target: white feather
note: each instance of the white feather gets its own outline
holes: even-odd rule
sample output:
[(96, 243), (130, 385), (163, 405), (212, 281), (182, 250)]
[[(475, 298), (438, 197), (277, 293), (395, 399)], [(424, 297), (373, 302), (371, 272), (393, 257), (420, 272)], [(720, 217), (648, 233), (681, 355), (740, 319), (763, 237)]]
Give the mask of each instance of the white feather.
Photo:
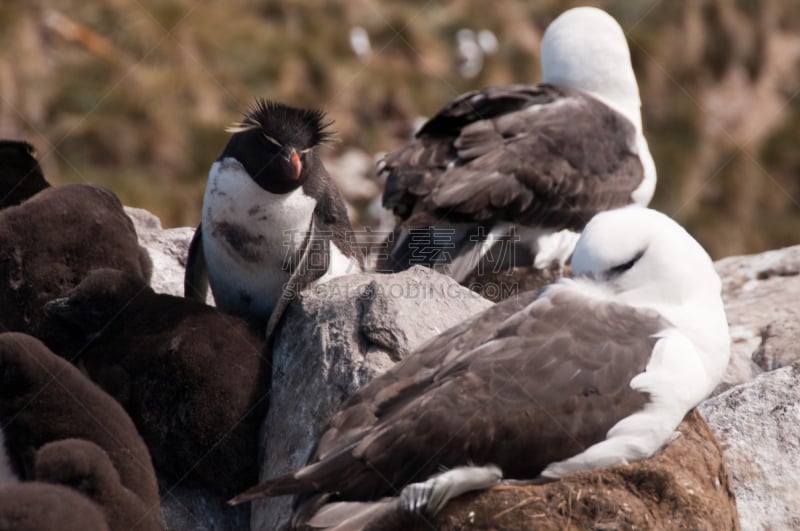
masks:
[(337, 277), (350, 274), (354, 274), (363, 272), (357, 261), (347, 256), (337, 247), (335, 243), (331, 242), (330, 247), (330, 255), (328, 268), (325, 274), (314, 282), (313, 285), (321, 284)]
[(544, 83), (570, 87), (592, 95), (624, 114), (641, 131), (640, 100), (638, 86), (632, 66), (628, 47), (624, 32), (615, 19), (602, 10), (590, 7), (582, 7), (568, 10), (554, 20), (547, 28), (543, 37), (541, 50), (542, 78)]
[(579, 235), (575, 232), (567, 229), (556, 231), (547, 228), (519, 226), (516, 229), (521, 241), (529, 245), (531, 254), (535, 256), (533, 266), (539, 269), (546, 269), (552, 264), (556, 263), (561, 266), (565, 264), (572, 254)]

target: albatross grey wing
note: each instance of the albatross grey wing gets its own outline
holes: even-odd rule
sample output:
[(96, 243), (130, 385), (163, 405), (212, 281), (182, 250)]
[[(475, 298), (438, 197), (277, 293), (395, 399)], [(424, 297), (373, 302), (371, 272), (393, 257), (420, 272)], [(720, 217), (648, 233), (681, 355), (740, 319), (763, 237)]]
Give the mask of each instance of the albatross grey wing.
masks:
[(454, 145), (463, 128), (473, 123), (486, 121), (503, 114), (518, 111), (538, 103), (550, 103), (550, 97), (534, 86), (512, 85), (467, 92), (452, 101), (421, 127), (415, 136), (415, 140), (403, 147), (386, 155), (382, 162), (382, 171), (388, 175), (383, 197), (384, 206), (391, 209), (404, 220), (414, 212), (417, 201), (429, 194), (434, 187), (438, 176), (452, 164), (458, 162), (458, 151)]
[(445, 347), (456, 336), (456, 329), (433, 340), (358, 392), (333, 420), (331, 429), (320, 441), (317, 460), (296, 473), (271, 480), (236, 498), (238, 502), (266, 495), (294, 493), (337, 493), (332, 500), (373, 500), (398, 493), (406, 484), (425, 479), (442, 468), (493, 463), (501, 468), (506, 478), (534, 478), (550, 463), (579, 453), (603, 439), (615, 423), (641, 409), (648, 397), (630, 387), (630, 380), (645, 368), (656, 340), (653, 335), (670, 326), (656, 313), (593, 298), (568, 289), (556, 289), (514, 313), (500, 304), (456, 328), (463, 332), (475, 327), (494, 332), (475, 331), (471, 339)]
[[(388, 175), (383, 200), (402, 220), (402, 231), (390, 251), (390, 264), (395, 271), (413, 264), (430, 265), (419, 259), (419, 231), (440, 225), (469, 224), (483, 227), (482, 236), (448, 242), (454, 258), (469, 255), (472, 247), (485, 245), (485, 235), (498, 223), (511, 223), (557, 231), (564, 229), (580, 231), (587, 221), (598, 212), (627, 205), (645, 177), (645, 169), (639, 156), (636, 127), (622, 115), (601, 101), (576, 90), (548, 85), (494, 87), (466, 94), (444, 109), (421, 129), (414, 141), (385, 157), (382, 171)], [(437, 248), (434, 241), (428, 247)]]
[(636, 148), (636, 128), (622, 115), (598, 100), (575, 90), (547, 85), (489, 88), (464, 95), (442, 111), (422, 128), (413, 143), (385, 157), (383, 171), (388, 175), (383, 204), (413, 224), (414, 213), (427, 212), (442, 220), (461, 221), (502, 220), (558, 228), (580, 229), (597, 212), (631, 203), (631, 194), (644, 179), (644, 170)]
[[(423, 387), (437, 367), (444, 363), (445, 359), (470, 350), (473, 344), (489, 340), (495, 332), (496, 323), (521, 310), (536, 298), (536, 293), (526, 293), (517, 298), (509, 299), (492, 307), (494, 320), (482, 319), (478, 316), (460, 323), (428, 341), (410, 357), (414, 362), (402, 362), (393, 366), (391, 370), (365, 385), (343, 405), (341, 410), (332, 419), (329, 427), (320, 440), (315, 451), (315, 461), (322, 461), (363, 438), (380, 420), (379, 410), (398, 400), (413, 398), (413, 391)], [(299, 493), (310, 488), (308, 483), (295, 478), (295, 474), (289, 473), (268, 481), (234, 498), (231, 503), (239, 503), (260, 497)], [(272, 327), (273, 332), (277, 324)]]
[(428, 341), (415, 351), (408, 362), (398, 363), (380, 377), (368, 383), (347, 401), (332, 419), (329, 427), (317, 445), (316, 458), (321, 461), (347, 445), (360, 439), (379, 422), (382, 411), (414, 396), (414, 392), (424, 389), (430, 382), (436, 370), (449, 360), (463, 355), (477, 345), (491, 340), (497, 330), (497, 325), (523, 309), (536, 298), (537, 292), (528, 292), (501, 302), (491, 308), (491, 314), (483, 313), (454, 326)]

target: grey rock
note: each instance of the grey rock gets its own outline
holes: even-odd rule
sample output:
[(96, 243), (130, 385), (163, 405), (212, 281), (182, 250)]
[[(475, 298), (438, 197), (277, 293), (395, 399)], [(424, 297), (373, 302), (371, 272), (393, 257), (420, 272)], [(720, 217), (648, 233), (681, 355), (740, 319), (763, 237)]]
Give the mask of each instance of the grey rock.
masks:
[(699, 410), (720, 442), (725, 460), (731, 475), (742, 529), (752, 530), (765, 529), (800, 529), (800, 450), (800, 361), (790, 366), (761, 375), (751, 382), (735, 387), (701, 404)]
[(183, 227), (173, 229), (146, 231), (138, 231), (140, 245), (147, 250), (153, 263), (153, 273), (151, 279), (151, 286), (156, 292), (179, 296), (183, 296), (183, 280), (188, 249), (188, 245), (194, 233), (194, 229)]
[[(194, 234), (195, 228), (186, 227), (163, 229), (160, 220), (154, 215), (146, 210), (129, 207), (125, 207), (126, 212), (133, 222), (139, 239), (139, 244), (147, 250), (153, 265), (153, 271), (150, 283), (155, 292), (179, 296), (183, 296), (183, 283), (189, 244)], [(210, 305), (214, 305), (213, 297), (209, 291), (206, 302)]]
[(731, 333), (732, 344), (731, 361), (719, 391), (751, 380), (765, 370), (774, 370), (800, 359), (800, 327), (796, 323), (800, 322), (800, 305), (796, 304), (800, 296), (800, 245), (755, 255), (730, 257), (716, 262), (716, 268), (723, 281), (723, 296)]
[(800, 320), (796, 317), (779, 317), (761, 330), (761, 343), (752, 356), (753, 361), (764, 371), (772, 371), (787, 366), (800, 359), (800, 347), (797, 342), (800, 338)]
[(141, 231), (162, 230), (163, 228), (160, 219), (154, 214), (144, 209), (133, 207), (125, 206), (124, 209), (126, 213), (132, 221), (137, 232)]
[(201, 488), (175, 487), (167, 491), (161, 489), (161, 518), (165, 531), (182, 531), (186, 530), (203, 531), (218, 531), (241, 530), (247, 529), (251, 510), (247, 506), (231, 507), (227, 505), (225, 500), (210, 495)]
[[(305, 463), (317, 439), (341, 404), (365, 383), (382, 373), (425, 341), (492, 304), (449, 278), (425, 268), (417, 267), (395, 275), (367, 274), (339, 277), (305, 292), (290, 305), (275, 339), (273, 354), (273, 385), (269, 412), (263, 428), (262, 448), (265, 454), (261, 470), (262, 479), (293, 470)], [(290, 513), (290, 497), (253, 502), (251, 530), (278, 530)]]

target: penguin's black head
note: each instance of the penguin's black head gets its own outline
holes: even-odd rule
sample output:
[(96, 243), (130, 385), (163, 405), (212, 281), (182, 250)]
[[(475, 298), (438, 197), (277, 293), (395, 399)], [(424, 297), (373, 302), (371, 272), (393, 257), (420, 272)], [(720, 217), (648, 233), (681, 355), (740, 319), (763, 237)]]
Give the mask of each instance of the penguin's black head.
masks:
[(309, 110), (296, 108), (258, 98), (255, 104), (245, 116), (242, 122), (226, 129), (233, 134), (218, 161), (231, 156), (239, 161), (257, 184), (264, 189), (273, 193), (287, 193), (301, 186), (308, 174), (308, 168), (316, 163), (315, 155), (313, 149), (331, 138), (331, 134), (324, 130), (331, 124), (325, 121), (324, 113), (318, 110)]

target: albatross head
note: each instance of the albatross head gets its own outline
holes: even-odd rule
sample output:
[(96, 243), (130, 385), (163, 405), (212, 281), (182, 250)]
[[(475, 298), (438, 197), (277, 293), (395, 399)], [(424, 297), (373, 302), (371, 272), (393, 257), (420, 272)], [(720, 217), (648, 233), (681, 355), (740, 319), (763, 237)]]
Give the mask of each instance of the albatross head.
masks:
[(696, 240), (671, 218), (654, 210), (633, 205), (627, 207), (600, 213), (591, 219), (578, 240), (572, 260), (572, 270), (576, 277), (588, 277), (607, 286), (616, 298), (630, 304), (647, 306), (649, 302), (683, 304), (699, 297), (720, 299), (721, 283), (709, 256)]
[(638, 86), (632, 66), (629, 48), (623, 30), (614, 18), (602, 10), (591, 7), (581, 7), (568, 10), (555, 19), (546, 29), (541, 46), (542, 79), (544, 83), (571, 88), (593, 96), (624, 116), (633, 124), (637, 132), (635, 149), (638, 153), (644, 169), (644, 178), (641, 184), (632, 194), (632, 201), (645, 207), (653, 197), (656, 181), (656, 168), (642, 129), (641, 104)]
[(641, 105), (638, 87), (632, 66), (628, 45), (622, 29), (615, 19), (602, 10), (591, 7), (581, 7), (568, 10), (555, 19), (546, 29), (541, 46), (542, 79), (544, 83), (569, 87), (592, 95), (626, 116), (641, 131)]
[(601, 292), (618, 302), (656, 310), (708, 352), (721, 353), (725, 367), (730, 344), (728, 327), (721, 295), (721, 281), (708, 254), (688, 232), (666, 215), (640, 206), (633, 205), (618, 209), (599, 213), (590, 220), (578, 240), (572, 260), (572, 271), (576, 278), (588, 278), (590, 289), (599, 287)]

